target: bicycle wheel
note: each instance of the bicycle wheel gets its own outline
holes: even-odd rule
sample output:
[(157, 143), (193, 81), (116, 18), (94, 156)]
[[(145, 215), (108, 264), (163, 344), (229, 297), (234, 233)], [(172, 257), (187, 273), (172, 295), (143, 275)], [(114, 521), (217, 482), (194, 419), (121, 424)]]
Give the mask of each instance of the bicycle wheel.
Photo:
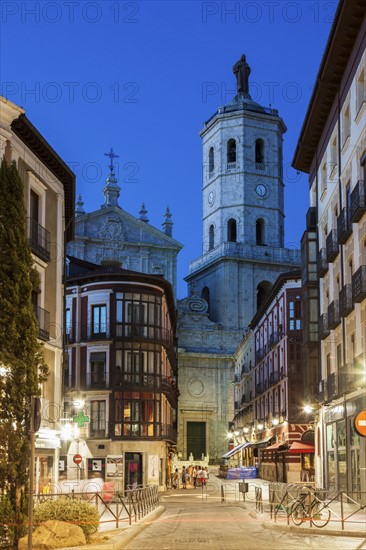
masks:
[(292, 507), (291, 510), (291, 518), (294, 524), (298, 526), (300, 526), (306, 518), (307, 516), (306, 510), (302, 502), (295, 502)]
[(320, 528), (324, 527), (328, 524), (330, 519), (331, 513), (330, 509), (326, 506), (325, 505), (321, 505), (319, 506), (320, 510), (315, 510), (316, 506), (317, 505), (313, 505), (312, 508), (312, 522), (315, 526)]

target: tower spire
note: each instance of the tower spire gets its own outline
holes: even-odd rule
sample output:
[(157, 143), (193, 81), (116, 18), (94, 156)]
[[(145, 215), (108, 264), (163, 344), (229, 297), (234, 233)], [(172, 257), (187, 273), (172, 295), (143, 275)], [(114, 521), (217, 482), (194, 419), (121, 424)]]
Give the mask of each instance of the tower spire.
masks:
[(170, 211), (169, 206), (167, 206), (166, 211), (164, 215), (165, 220), (163, 224), (162, 223), (165, 234), (171, 237), (172, 237), (172, 229), (173, 223), (171, 219), (172, 217), (172, 215)]
[(120, 158), (118, 154), (114, 153), (112, 146), (108, 153), (104, 154), (110, 158), (110, 162), (109, 167), (110, 173), (106, 181), (106, 184), (103, 190), (103, 193), (105, 197), (105, 202), (101, 207), (118, 206), (118, 199), (120, 192), (120, 188), (117, 182), (115, 171), (114, 158)]

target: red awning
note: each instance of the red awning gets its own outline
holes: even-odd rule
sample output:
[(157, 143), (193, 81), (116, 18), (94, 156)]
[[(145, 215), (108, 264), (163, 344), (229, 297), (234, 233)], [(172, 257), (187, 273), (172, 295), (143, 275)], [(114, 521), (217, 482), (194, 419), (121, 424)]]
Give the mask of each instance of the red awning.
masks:
[(290, 448), (290, 453), (298, 454), (299, 453), (315, 453), (315, 447), (313, 444), (305, 443), (298, 441), (294, 441), (296, 442), (293, 442)]

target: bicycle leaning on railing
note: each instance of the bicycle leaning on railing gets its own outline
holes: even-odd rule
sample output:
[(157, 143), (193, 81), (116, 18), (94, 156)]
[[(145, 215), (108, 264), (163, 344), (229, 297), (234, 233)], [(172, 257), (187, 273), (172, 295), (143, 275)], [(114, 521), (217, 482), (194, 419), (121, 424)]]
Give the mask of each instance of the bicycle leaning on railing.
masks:
[(308, 521), (315, 526), (321, 528), (326, 526), (329, 522), (331, 516), (331, 512), (328, 506), (320, 500), (312, 492), (308, 492), (304, 493), (300, 493), (296, 500), (292, 504), (289, 515), (295, 525), (300, 526), (303, 522)]

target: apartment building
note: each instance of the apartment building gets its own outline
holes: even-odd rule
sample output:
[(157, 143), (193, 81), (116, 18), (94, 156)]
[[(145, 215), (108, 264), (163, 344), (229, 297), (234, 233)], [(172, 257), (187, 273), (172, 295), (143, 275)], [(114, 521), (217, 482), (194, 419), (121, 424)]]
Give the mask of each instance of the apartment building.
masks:
[(21, 107), (1, 97), (0, 124), (0, 158), (5, 157), (8, 162), (15, 161), (24, 186), (24, 200), (27, 212), (27, 233), (34, 263), (40, 278), (39, 288), (31, 294), (39, 327), (39, 338), (43, 343), (44, 356), (49, 369), (49, 376), (42, 388), (42, 420), (41, 427), (36, 437), (35, 452), (36, 457), (35, 490), (39, 490), (49, 480), (58, 481), (58, 465), (60, 444), (59, 431), (62, 398), (63, 346), (63, 290), (64, 240), (72, 240), (75, 185), (75, 177), (73, 173), (29, 120)]
[[(64, 373), (65, 401), (64, 425), (69, 427), (69, 440), (64, 442), (62, 458), (62, 479), (72, 480), (100, 478), (105, 482), (112, 482), (120, 489), (138, 485), (154, 484), (163, 489), (170, 477), (172, 453), (176, 451), (177, 368), (175, 344), (176, 325), (173, 286), (161, 276), (145, 274), (123, 269), (111, 261), (98, 265), (74, 258), (69, 258), (66, 305), (67, 360)], [(81, 455), (80, 463), (75, 465), (74, 456)]]
[(362, 465), (366, 464), (366, 439), (359, 432), (355, 421), (357, 414), (366, 408), (366, 162), (366, 90), (365, 86), (366, 66), (366, 34), (365, 3), (361, 1), (348, 2), (341, 0), (339, 4), (318, 73), (315, 86), (305, 118), (293, 162), (295, 168), (309, 174), (310, 201), (307, 228), (303, 238), (303, 268), (304, 300), (309, 329), (304, 345), (305, 376), (308, 381), (307, 398), (315, 413), (316, 431), (316, 483), (330, 490), (348, 491), (358, 498), (366, 491), (366, 472)]

